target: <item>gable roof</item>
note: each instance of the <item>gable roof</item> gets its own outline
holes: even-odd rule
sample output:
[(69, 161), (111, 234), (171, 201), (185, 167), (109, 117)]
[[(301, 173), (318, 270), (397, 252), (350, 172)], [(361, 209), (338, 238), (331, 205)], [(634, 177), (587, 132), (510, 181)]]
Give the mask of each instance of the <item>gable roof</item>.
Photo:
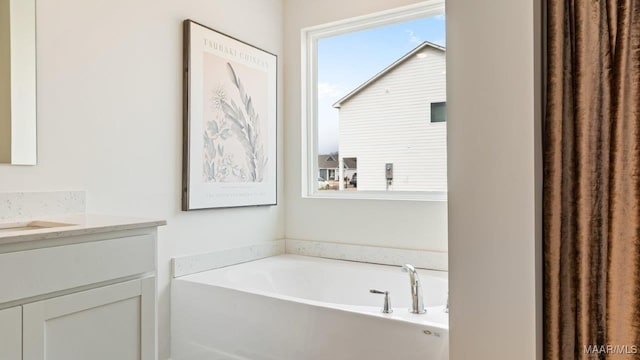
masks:
[(318, 168), (323, 169), (329, 169), (338, 168), (339, 164), (337, 155), (318, 155)]
[(440, 51), (445, 52), (446, 48), (442, 46), (426, 41), (425, 41), (419, 45), (386, 68), (365, 82), (342, 98), (332, 105), (335, 108), (340, 108), (344, 102), (348, 100), (363, 90), (371, 84), (391, 71), (400, 65), (425, 48), (430, 47)]
[[(334, 155), (328, 154), (330, 155), (318, 155), (318, 169), (335, 169), (339, 168), (338, 155)], [(354, 158), (344, 158), (343, 163), (346, 169), (356, 169), (357, 165), (357, 160)]]
[(346, 169), (357, 169), (357, 158), (344, 158), (343, 161), (343, 163)]

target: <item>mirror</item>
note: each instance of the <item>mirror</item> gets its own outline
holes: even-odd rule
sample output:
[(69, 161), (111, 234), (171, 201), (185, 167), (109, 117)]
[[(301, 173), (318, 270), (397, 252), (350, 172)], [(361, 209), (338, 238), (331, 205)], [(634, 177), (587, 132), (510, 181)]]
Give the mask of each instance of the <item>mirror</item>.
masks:
[(19, 165), (36, 165), (36, 159), (36, 43), (35, 0), (0, 0), (0, 163), (5, 163)]

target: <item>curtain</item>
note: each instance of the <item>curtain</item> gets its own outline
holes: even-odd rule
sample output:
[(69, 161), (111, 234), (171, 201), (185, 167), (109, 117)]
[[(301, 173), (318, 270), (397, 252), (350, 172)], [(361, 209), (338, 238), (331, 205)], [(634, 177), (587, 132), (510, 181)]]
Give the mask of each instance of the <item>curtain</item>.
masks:
[(547, 0), (546, 116), (543, 122), (544, 214), (544, 352), (546, 360), (599, 359), (640, 359), (640, 0)]

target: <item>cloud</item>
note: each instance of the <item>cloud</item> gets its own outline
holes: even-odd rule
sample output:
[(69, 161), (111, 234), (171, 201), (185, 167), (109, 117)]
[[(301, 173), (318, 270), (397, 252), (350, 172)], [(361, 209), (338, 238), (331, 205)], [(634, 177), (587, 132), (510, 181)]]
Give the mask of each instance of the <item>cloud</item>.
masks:
[(334, 98), (338, 98), (339, 96), (343, 95), (343, 92), (339, 86), (333, 84), (320, 82), (319, 84), (318, 82), (318, 98), (321, 99)]
[(415, 45), (422, 43), (422, 40), (415, 34), (413, 30), (406, 30), (407, 35), (408, 33), (409, 38), (409, 42), (412, 44), (417, 44)]

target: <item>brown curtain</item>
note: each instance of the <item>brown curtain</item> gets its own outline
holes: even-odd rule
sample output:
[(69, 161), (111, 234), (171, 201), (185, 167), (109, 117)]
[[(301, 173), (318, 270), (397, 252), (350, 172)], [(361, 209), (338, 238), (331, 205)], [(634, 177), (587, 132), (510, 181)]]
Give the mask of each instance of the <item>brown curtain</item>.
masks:
[(547, 72), (546, 115), (543, 123), (544, 163), (544, 352), (546, 360), (598, 359), (640, 359), (640, 0), (547, 0)]

